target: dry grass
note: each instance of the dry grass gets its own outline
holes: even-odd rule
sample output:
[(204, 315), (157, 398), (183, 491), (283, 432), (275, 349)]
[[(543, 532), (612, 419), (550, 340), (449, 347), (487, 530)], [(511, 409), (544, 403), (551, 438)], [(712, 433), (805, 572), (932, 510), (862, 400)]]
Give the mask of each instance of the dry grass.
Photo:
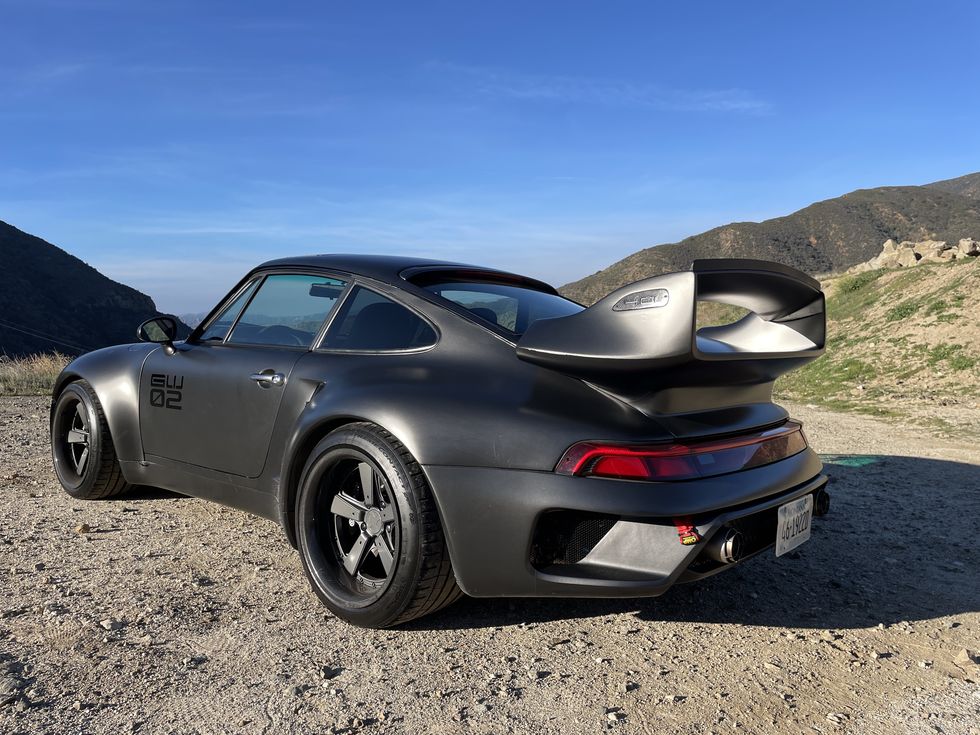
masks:
[(50, 393), (58, 375), (71, 358), (59, 353), (45, 353), (16, 358), (0, 355), (0, 395), (42, 395)]

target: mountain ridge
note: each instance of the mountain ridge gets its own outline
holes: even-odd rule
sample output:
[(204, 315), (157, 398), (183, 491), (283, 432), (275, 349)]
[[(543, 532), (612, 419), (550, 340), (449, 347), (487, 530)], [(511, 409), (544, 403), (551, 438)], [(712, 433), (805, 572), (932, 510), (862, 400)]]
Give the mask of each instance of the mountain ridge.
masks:
[(852, 191), (841, 196), (816, 202), (792, 213), (760, 222), (738, 222), (726, 224), (676, 242), (644, 248), (589, 276), (561, 287), (562, 294), (589, 305), (621, 285), (660, 273), (687, 269), (692, 261), (701, 258), (736, 257), (774, 260), (815, 275), (840, 272), (877, 255), (884, 240), (957, 240), (963, 237), (980, 237), (980, 172), (921, 186), (886, 186)]
[(0, 293), (0, 353), (14, 357), (34, 353), (58, 351), (73, 355), (110, 345), (135, 341), (136, 328), (144, 320), (160, 313), (149, 296), (109, 278), (77, 257), (41, 238), (27, 233), (8, 223), (0, 221), (0, 261), (3, 265)]

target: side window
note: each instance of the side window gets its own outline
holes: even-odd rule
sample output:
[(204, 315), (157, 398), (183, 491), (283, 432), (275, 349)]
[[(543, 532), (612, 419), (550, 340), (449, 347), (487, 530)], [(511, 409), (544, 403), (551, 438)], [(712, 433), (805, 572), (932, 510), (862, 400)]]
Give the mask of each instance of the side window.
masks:
[(262, 283), (255, 296), (246, 308), (227, 341), (234, 344), (247, 344), (309, 347), (320, 327), (346, 287), (346, 283), (338, 279), (306, 275), (269, 275)]
[(232, 303), (227, 306), (215, 319), (200, 336), (200, 341), (223, 341), (239, 313), (254, 291), (260, 279), (256, 279), (251, 282)]
[(442, 296), (463, 306), (478, 317), (516, 333), (519, 304), (517, 298), (479, 290), (459, 290), (450, 289), (439, 292)]
[(407, 308), (375, 292), (361, 287), (355, 287), (329, 328), (322, 345), (326, 349), (357, 350), (402, 350), (430, 346), (436, 342), (437, 336), (431, 326)]

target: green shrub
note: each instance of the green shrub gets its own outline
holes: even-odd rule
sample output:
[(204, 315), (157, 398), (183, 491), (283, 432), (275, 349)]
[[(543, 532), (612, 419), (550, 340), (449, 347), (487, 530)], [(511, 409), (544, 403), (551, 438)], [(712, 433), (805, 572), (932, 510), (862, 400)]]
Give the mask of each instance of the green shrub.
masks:
[(868, 271), (843, 278), (838, 285), (838, 293), (843, 294), (852, 293), (861, 289), (880, 278), (886, 272), (882, 269), (876, 269), (878, 270)]
[(899, 304), (890, 310), (886, 315), (886, 320), (891, 322), (904, 320), (914, 315), (919, 308), (920, 304), (914, 300), (909, 300)]
[(952, 370), (960, 371), (973, 369), (977, 364), (977, 359), (971, 356), (963, 354), (955, 354), (947, 360), (947, 363)]

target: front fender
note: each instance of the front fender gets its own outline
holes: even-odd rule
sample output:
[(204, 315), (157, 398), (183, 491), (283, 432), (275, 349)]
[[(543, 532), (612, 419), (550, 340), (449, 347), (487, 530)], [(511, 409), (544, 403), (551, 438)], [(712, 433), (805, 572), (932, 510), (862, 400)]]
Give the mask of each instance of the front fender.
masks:
[(147, 356), (160, 346), (152, 344), (134, 344), (109, 347), (84, 354), (67, 365), (57, 379), (52, 396), (52, 413), (57, 398), (67, 384), (82, 379), (91, 385), (104, 411), (117, 456), (120, 461), (139, 461), (143, 460), (139, 424), (139, 410), (138, 389), (142, 366)]

